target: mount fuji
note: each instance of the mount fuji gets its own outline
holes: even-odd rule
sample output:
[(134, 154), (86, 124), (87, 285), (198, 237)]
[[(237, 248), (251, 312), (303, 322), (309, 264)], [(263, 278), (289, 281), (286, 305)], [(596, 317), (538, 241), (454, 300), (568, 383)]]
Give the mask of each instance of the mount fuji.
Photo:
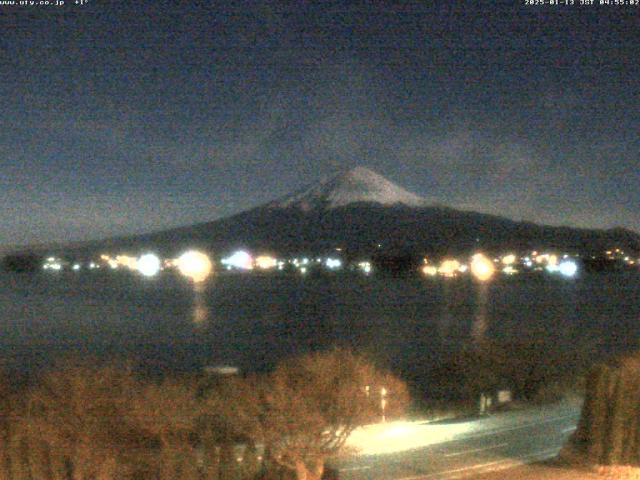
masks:
[(476, 212), (463, 211), (439, 205), (406, 190), (367, 168), (357, 167), (255, 208), (219, 220), (142, 235), (116, 238), (96, 242), (72, 249), (80, 255), (103, 251), (139, 253), (151, 249), (167, 255), (178, 253), (186, 248), (202, 248), (212, 252), (225, 252), (240, 247), (281, 254), (322, 253), (339, 248), (355, 256), (379, 253), (447, 254), (482, 249), (488, 250), (556, 248), (561, 250), (600, 253), (614, 245), (640, 252), (640, 234), (624, 229), (594, 230), (539, 225)]
[(357, 167), (342, 174), (316, 184), (309, 186), (267, 205), (271, 208), (296, 208), (306, 211), (321, 208), (328, 209), (341, 207), (359, 203), (369, 203), (388, 206), (401, 205), (412, 207), (422, 207), (427, 205), (426, 200), (404, 189), (369, 169), (362, 167)]

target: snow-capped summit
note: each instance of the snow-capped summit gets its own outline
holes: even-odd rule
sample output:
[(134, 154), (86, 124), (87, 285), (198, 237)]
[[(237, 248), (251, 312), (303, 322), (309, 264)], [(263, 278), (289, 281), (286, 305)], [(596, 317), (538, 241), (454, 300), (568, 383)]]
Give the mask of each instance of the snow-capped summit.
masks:
[(337, 176), (313, 185), (309, 186), (270, 204), (271, 207), (282, 208), (296, 207), (306, 211), (318, 208), (333, 208), (345, 206), (353, 203), (366, 202), (388, 206), (395, 205), (403, 205), (413, 207), (426, 206), (426, 200), (402, 188), (369, 169), (362, 167), (356, 167)]

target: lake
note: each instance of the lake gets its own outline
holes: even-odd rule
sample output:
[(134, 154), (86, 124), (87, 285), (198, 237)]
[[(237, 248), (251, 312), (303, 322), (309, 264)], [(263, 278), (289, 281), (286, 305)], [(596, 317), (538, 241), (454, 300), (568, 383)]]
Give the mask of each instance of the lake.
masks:
[(397, 278), (347, 273), (305, 276), (295, 275), (222, 274), (197, 291), (183, 279), (168, 275), (150, 279), (123, 272), (74, 272), (0, 275), (0, 349), (6, 368), (27, 371), (46, 366), (63, 354), (85, 354), (101, 357), (126, 356), (149, 368), (173, 371), (191, 371), (207, 365), (235, 365), (246, 371), (263, 371), (285, 356), (336, 345), (349, 346), (368, 353), (402, 375), (418, 383), (462, 345), (485, 338), (536, 343), (559, 352), (581, 351), (591, 360), (637, 347), (640, 337), (640, 275), (634, 272), (583, 275), (571, 280), (543, 275), (502, 276), (483, 286), (466, 279)]

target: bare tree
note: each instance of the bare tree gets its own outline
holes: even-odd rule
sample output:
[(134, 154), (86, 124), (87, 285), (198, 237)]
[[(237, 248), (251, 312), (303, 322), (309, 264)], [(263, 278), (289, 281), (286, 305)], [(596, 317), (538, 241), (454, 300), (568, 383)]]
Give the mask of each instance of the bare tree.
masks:
[(158, 384), (152, 383), (145, 385), (134, 394), (130, 405), (129, 414), (135, 425), (148, 436), (157, 439), (159, 444), (154, 457), (157, 463), (158, 480), (172, 480), (178, 478), (186, 480), (198, 477), (195, 447), (196, 443), (196, 428), (198, 420), (202, 412), (201, 406), (196, 396), (196, 386), (189, 381), (169, 378)]
[(107, 479), (122, 478), (127, 465), (127, 459), (133, 451), (138, 451), (145, 442), (141, 433), (135, 430), (126, 417), (137, 384), (128, 369), (116, 366), (104, 368), (80, 366), (66, 366), (47, 373), (27, 395), (22, 432), (29, 452), (31, 476), (38, 478), (55, 478), (79, 480), (90, 479)]
[(264, 443), (267, 459), (293, 472), (299, 480), (315, 480), (321, 478), (327, 458), (340, 452), (349, 436), (357, 426), (402, 412), (410, 400), (405, 383), (390, 374), (379, 370), (366, 359), (345, 350), (334, 350), (327, 352), (310, 354), (283, 362), (269, 375), (230, 382), (215, 391), (209, 401), (210, 407), (230, 425), (256, 441)]

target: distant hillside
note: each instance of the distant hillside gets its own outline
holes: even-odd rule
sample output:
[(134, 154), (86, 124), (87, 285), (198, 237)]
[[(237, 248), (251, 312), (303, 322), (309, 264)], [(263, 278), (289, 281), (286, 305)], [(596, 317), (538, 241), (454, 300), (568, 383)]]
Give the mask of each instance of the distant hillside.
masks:
[(127, 251), (134, 253), (152, 249), (168, 255), (178, 253), (186, 248), (197, 247), (216, 252), (242, 247), (281, 253), (322, 252), (339, 247), (355, 255), (379, 252), (453, 253), (479, 249), (489, 250), (555, 248), (568, 251), (599, 252), (617, 246), (635, 252), (640, 252), (640, 234), (624, 229), (592, 230), (538, 225), (480, 213), (463, 211), (432, 204), (418, 196), (405, 190), (370, 170), (360, 167), (259, 207), (220, 220), (142, 235), (111, 239), (74, 246), (73, 250), (79, 254), (89, 254), (101, 251)]

